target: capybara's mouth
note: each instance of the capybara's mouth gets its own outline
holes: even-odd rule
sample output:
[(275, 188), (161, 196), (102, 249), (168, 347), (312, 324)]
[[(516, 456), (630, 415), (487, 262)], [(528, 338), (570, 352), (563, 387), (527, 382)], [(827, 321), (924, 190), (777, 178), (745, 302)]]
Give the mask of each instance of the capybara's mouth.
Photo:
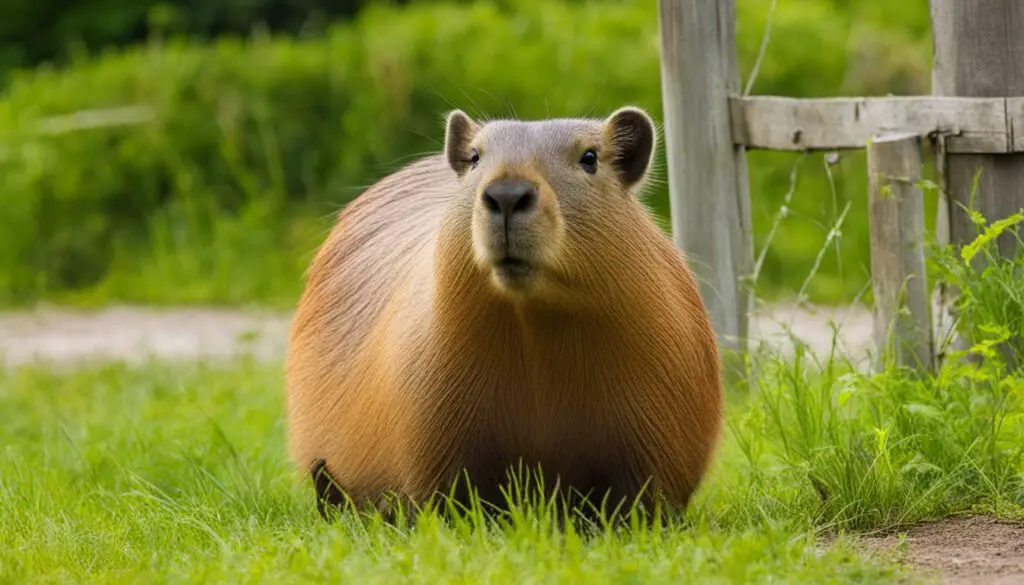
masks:
[(533, 270), (533, 266), (524, 259), (513, 257), (504, 257), (495, 264), (495, 271), (505, 284), (510, 284), (521, 281), (530, 276)]

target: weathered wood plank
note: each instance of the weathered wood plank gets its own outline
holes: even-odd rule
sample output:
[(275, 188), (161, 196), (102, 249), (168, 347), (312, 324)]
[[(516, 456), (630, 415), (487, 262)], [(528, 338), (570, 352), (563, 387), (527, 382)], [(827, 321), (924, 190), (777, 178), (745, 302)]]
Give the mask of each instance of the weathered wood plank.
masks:
[[(934, 370), (935, 349), (931, 319), (931, 299), (927, 287), (924, 250), (924, 200), (920, 184), (923, 174), (920, 138), (915, 132), (881, 135), (868, 144), (870, 240), (871, 271), (874, 297), (874, 340), (879, 352), (878, 358), (891, 357), (900, 364), (924, 370)], [(881, 369), (885, 362), (876, 358), (876, 368)]]
[(915, 97), (819, 98), (804, 99), (770, 96), (742, 97), (730, 96), (733, 141), (752, 149), (793, 150), (819, 150), (862, 149), (873, 136), (888, 132), (911, 132), (923, 136), (939, 132), (947, 135), (946, 151), (980, 153), (1011, 152), (1024, 147), (1024, 135), (1018, 137), (1013, 130), (1016, 126), (1024, 130), (1024, 103), (1009, 104), (1004, 98)]
[(672, 228), (674, 240), (687, 256), (700, 280), (702, 294), (723, 347), (743, 351), (747, 350), (748, 315), (752, 306), (752, 297), (742, 281), (753, 269), (753, 252), (745, 151), (732, 141), (728, 95), (740, 88), (735, 49), (735, 0), (659, 0), (658, 7), (661, 43), (661, 69)]

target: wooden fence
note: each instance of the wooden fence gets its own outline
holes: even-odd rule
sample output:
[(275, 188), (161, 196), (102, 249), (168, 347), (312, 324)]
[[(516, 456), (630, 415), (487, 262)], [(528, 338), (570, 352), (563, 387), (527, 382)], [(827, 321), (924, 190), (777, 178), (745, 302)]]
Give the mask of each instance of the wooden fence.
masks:
[[(661, 47), (661, 70), (672, 225), (675, 241), (695, 262), (703, 294), (724, 348), (747, 352), (749, 314), (753, 306), (752, 293), (742, 284), (753, 268), (752, 230), (745, 154), (747, 149), (798, 151), (864, 149), (868, 152), (871, 279), (874, 293), (874, 339), (877, 347), (892, 350), (898, 362), (931, 370), (937, 365), (930, 295), (925, 283), (923, 194), (918, 185), (922, 175), (922, 139), (932, 143), (940, 176), (941, 195), (936, 226), (940, 241), (961, 245), (973, 237), (971, 220), (953, 201), (968, 205), (977, 170), (981, 172), (973, 205), (987, 217), (1003, 217), (1024, 208), (1024, 31), (1024, 3), (1019, 0), (930, 0), (934, 53), (931, 96), (806, 99), (748, 95), (740, 90), (735, 47), (735, 0), (658, 0)], [(999, 245), (1006, 253), (1014, 241), (1006, 238)]]

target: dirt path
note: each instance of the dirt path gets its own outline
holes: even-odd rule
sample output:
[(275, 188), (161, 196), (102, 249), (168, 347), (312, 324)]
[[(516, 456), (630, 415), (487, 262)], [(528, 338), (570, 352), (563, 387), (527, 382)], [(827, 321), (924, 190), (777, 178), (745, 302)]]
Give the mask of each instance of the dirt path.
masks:
[[(955, 517), (935, 522), (921, 524), (906, 531), (906, 549), (902, 559), (922, 575), (944, 585), (1024, 585), (1024, 523), (1006, 522), (985, 517)], [(899, 550), (900, 540), (897, 535), (865, 537), (861, 539), (865, 549), (877, 554), (890, 555)]]
[(120, 360), (133, 363), (153, 358), (175, 360), (228, 359), (245, 352), (251, 352), (262, 359), (272, 360), (279, 359), (284, 351), (289, 319), (288, 314), (208, 308), (179, 308), (171, 309), (128, 307), (112, 307), (94, 311), (79, 311), (62, 308), (45, 308), (28, 312), (0, 313), (0, 359), (6, 366), (15, 366), (35, 361), (43, 361), (56, 364), (72, 364), (90, 360)]
[[(283, 356), (290, 314), (208, 308), (167, 309), (130, 307), (112, 307), (94, 311), (78, 311), (61, 308), (42, 308), (30, 312), (0, 313), (0, 364), (14, 366), (38, 360), (60, 364), (70, 364), (96, 359), (136, 362), (150, 358), (171, 359), (228, 359), (242, 352), (252, 352), (261, 359), (276, 360)], [(784, 333), (790, 324), (793, 334), (805, 341), (816, 352), (827, 354), (832, 342), (831, 320), (839, 327), (840, 348), (855, 360), (863, 360), (871, 343), (871, 314), (864, 308), (828, 308), (812, 310), (778, 306), (764, 311), (751, 323), (755, 338), (774, 344), (789, 344)]]

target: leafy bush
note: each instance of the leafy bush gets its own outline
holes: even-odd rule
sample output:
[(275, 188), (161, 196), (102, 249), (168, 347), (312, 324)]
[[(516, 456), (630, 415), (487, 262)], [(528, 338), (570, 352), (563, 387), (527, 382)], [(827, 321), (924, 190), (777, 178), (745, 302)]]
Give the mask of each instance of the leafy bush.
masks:
[[(297, 292), (300, 274), (334, 212), (374, 180), (420, 154), (440, 148), (444, 112), (458, 106), (479, 117), (602, 115), (627, 102), (639, 105), (662, 117), (656, 4), (649, 2), (592, 2), (537, 0), (516, 3), (481, 1), (367, 7), (354, 22), (336, 26), (319, 39), (272, 38), (162, 41), (97, 56), (68, 68), (42, 68), (13, 77), (0, 102), (0, 206), (0, 302), (9, 304), (67, 295), (140, 301), (196, 302), (287, 301)], [(839, 1), (786, 0), (775, 11), (771, 43), (753, 91), (798, 96), (923, 89), (927, 64), (927, 9), (872, 0), (852, 7)], [(762, 295), (801, 287), (795, 276), (819, 268), (807, 291), (814, 300), (832, 300), (858, 292), (868, 277), (864, 156), (854, 153), (833, 168), (804, 161), (792, 199), (765, 257), (759, 283)], [(795, 154), (751, 153), (750, 173), (756, 240), (760, 248), (788, 189)], [(150, 108), (155, 116), (151, 123), (41, 136), (35, 130), (40, 117), (133, 104)], [(739, 49), (744, 78), (753, 65), (770, 0), (740, 0)], [(657, 214), (668, 215), (663, 149), (657, 165), (662, 174), (648, 197)], [(833, 254), (818, 258), (822, 240), (848, 205), (849, 209)]]

